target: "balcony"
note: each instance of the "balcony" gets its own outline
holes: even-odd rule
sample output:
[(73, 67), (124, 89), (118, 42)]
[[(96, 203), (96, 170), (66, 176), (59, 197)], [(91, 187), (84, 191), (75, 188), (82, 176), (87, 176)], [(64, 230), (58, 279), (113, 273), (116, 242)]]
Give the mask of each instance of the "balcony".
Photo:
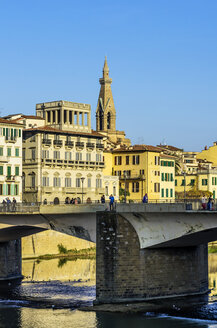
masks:
[(8, 142), (15, 143), (17, 141), (17, 137), (13, 136), (5, 136), (5, 141)]
[(94, 149), (95, 145), (96, 144), (88, 142), (86, 145), (86, 148), (93, 149)]
[(74, 142), (72, 141), (66, 141), (65, 143), (65, 147), (72, 148), (74, 146)]
[(12, 182), (13, 181), (14, 183), (15, 179), (15, 176), (13, 175), (10, 175), (6, 176), (6, 181), (8, 182)]
[(76, 142), (75, 145), (77, 148), (83, 149), (84, 147), (84, 142)]
[(63, 142), (61, 141), (63, 140), (54, 140), (53, 142), (54, 146), (58, 147), (62, 147)]
[(96, 148), (98, 149), (102, 149), (100, 150), (104, 149), (104, 145), (102, 144), (96, 144)]
[(51, 139), (42, 139), (42, 144), (46, 146), (50, 146), (51, 144)]

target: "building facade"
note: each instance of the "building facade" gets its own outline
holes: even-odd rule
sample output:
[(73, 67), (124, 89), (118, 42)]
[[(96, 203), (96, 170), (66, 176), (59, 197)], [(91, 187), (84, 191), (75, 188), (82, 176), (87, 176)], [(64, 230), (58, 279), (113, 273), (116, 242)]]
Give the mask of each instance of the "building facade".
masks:
[(0, 117), (0, 200), (1, 204), (7, 197), (12, 201), (14, 197), (18, 203), (22, 201), (22, 132), (23, 128), (22, 124), (19, 124), (14, 121), (9, 121)]
[(104, 164), (103, 157), (103, 136), (96, 132), (91, 130), (90, 126), (90, 106), (85, 104), (79, 104), (62, 101), (36, 104), (37, 116), (44, 118), (45, 125), (24, 130), (23, 147), (23, 170), (24, 192), (24, 200), (28, 202), (51, 202), (57, 204), (68, 199), (76, 198), (81, 201), (88, 202), (98, 201), (105, 192), (103, 173)]

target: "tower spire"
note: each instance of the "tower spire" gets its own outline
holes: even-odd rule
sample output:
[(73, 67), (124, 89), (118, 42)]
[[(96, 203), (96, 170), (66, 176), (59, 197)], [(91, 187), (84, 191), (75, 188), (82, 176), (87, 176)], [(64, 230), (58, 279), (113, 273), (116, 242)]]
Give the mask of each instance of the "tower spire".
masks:
[(103, 70), (103, 78), (108, 78), (109, 76), (109, 68), (107, 62), (107, 56), (105, 56), (105, 58)]

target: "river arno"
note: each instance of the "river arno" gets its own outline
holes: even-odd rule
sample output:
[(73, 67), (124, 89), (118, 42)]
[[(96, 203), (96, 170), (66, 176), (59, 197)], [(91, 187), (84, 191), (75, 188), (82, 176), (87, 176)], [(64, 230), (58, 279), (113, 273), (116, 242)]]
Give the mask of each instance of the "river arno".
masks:
[(209, 257), (209, 280), (210, 288), (214, 288), (210, 296), (210, 300), (209, 304), (189, 308), (184, 310), (181, 308), (174, 308), (172, 312), (168, 313), (144, 313), (135, 315), (125, 314), (100, 313), (79, 311), (78, 309), (86, 305), (91, 305), (95, 297), (95, 261), (90, 259), (78, 259), (75, 261), (65, 261), (57, 259), (43, 261), (23, 260), (23, 273), (26, 277), (20, 286), (12, 288), (10, 292), (1, 288), (0, 315), (0, 327), (40, 328), (45, 327), (72, 328), (113, 328), (144, 327), (148, 328), (165, 327), (171, 328), (188, 327), (217, 327), (217, 302), (215, 302), (217, 293), (217, 254), (211, 254)]

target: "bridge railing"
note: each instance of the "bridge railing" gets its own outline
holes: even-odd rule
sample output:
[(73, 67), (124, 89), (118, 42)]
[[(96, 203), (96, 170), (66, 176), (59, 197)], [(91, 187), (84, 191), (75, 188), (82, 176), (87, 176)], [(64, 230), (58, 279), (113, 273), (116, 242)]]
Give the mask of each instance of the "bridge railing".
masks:
[(2, 203), (4, 204), (0, 204), (0, 213), (3, 212), (15, 212), (28, 213), (39, 212), (40, 208), (40, 204), (38, 203)]

